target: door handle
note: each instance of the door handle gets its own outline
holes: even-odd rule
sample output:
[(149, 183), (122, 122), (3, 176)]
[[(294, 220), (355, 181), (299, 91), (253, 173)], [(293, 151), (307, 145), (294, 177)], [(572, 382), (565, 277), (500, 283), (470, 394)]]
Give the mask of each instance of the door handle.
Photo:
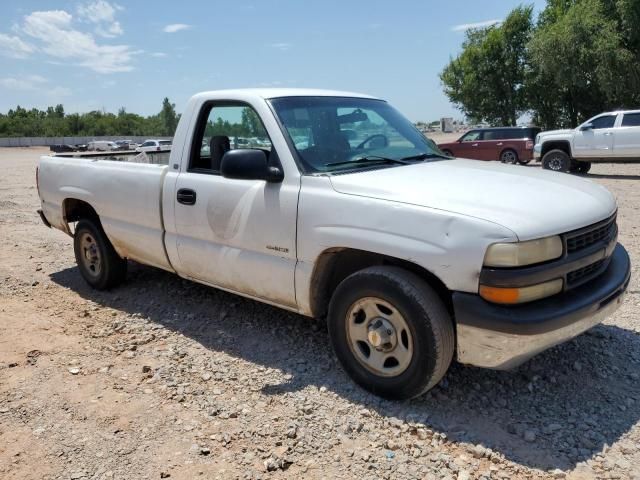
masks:
[(473, 145), (472, 143), (472, 147), (477, 147), (478, 145), (478, 143), (474, 143)]
[(501, 143), (497, 143), (497, 146), (502, 146), (503, 144), (503, 142), (499, 142)]
[(612, 136), (613, 134), (613, 132), (608, 132), (604, 133), (604, 136)]
[(177, 192), (177, 202), (186, 205), (194, 205), (196, 202), (196, 191), (189, 189), (179, 189)]

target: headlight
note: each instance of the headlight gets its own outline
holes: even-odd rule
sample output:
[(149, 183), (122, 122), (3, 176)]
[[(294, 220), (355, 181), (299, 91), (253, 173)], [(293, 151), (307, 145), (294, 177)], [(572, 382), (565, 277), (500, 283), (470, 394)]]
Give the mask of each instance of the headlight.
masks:
[(484, 285), (480, 285), (479, 292), (480, 296), (486, 300), (491, 302), (503, 304), (515, 304), (533, 301), (539, 299), (551, 296), (561, 292), (563, 288), (563, 279), (556, 279), (551, 281), (529, 286), (516, 288), (510, 287), (493, 287)]
[(558, 236), (553, 236), (535, 240), (523, 242), (507, 243), (499, 243), (489, 246), (485, 255), (484, 265), (490, 267), (518, 267), (540, 263), (558, 258), (563, 254), (563, 244), (562, 239)]

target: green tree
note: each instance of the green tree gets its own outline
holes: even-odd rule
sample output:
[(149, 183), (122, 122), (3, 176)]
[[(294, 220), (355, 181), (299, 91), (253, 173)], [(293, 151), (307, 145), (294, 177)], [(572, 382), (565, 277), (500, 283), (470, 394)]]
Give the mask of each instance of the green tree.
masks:
[(531, 61), (530, 88), (530, 107), (543, 127), (567, 126), (575, 127), (578, 123), (599, 112), (631, 105), (638, 100), (637, 78), (638, 74), (638, 53), (628, 47), (635, 33), (630, 28), (627, 40), (619, 27), (622, 21), (615, 7), (619, 4), (625, 6), (625, 2), (594, 0), (552, 0), (541, 15), (538, 27), (529, 46)]
[(261, 137), (266, 136), (266, 133), (262, 124), (262, 123), (257, 114), (252, 108), (246, 107), (242, 110), (241, 119), (242, 132), (241, 135), (243, 136), (256, 137)]
[(178, 116), (175, 110), (175, 104), (170, 103), (169, 99), (165, 97), (162, 103), (162, 108), (160, 114), (160, 121), (162, 126), (162, 130), (161, 134), (164, 136), (173, 136), (175, 132), (178, 122)]
[(468, 117), (480, 119), (494, 125), (516, 125), (517, 120), (527, 109), (527, 95), (525, 82), (527, 75), (527, 46), (533, 30), (532, 7), (521, 6), (513, 10), (501, 25), (467, 31), (462, 53), (451, 61), (440, 74), (445, 93), (451, 101)]

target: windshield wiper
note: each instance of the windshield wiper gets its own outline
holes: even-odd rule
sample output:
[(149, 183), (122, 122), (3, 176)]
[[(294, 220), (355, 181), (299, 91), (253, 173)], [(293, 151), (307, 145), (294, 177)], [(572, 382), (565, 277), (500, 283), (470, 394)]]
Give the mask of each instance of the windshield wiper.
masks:
[(431, 158), (447, 158), (445, 159), (451, 158), (442, 154), (432, 153), (422, 153), (417, 155), (405, 157), (404, 156), (401, 160), (405, 161), (418, 160), (425, 160)]
[(364, 156), (353, 160), (337, 162), (329, 163), (324, 166), (329, 167), (334, 166), (353, 165), (372, 164), (376, 163), (399, 164), (406, 165), (410, 163), (404, 159), (394, 159), (386, 157), (370, 155), (368, 156)]

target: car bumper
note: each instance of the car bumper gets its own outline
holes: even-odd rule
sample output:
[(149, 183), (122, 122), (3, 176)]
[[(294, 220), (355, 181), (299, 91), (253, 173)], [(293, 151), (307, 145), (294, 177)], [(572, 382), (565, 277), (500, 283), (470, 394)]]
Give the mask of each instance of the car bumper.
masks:
[(615, 311), (621, 305), (630, 277), (630, 260), (625, 248), (618, 244), (614, 251), (608, 268), (603, 274), (584, 285), (553, 297), (518, 306), (502, 306), (485, 301), (479, 295), (457, 292), (452, 295), (457, 326), (457, 359), (460, 363), (498, 370), (504, 370), (516, 367), (542, 351), (571, 339), (591, 328)]
[(538, 144), (534, 146), (533, 153), (533, 158), (537, 160), (539, 160), (541, 157), (541, 146), (542, 145)]
[(37, 212), (39, 215), (44, 225), (48, 227), (49, 228), (51, 228), (51, 224), (50, 223), (47, 219), (42, 209), (38, 209)]

